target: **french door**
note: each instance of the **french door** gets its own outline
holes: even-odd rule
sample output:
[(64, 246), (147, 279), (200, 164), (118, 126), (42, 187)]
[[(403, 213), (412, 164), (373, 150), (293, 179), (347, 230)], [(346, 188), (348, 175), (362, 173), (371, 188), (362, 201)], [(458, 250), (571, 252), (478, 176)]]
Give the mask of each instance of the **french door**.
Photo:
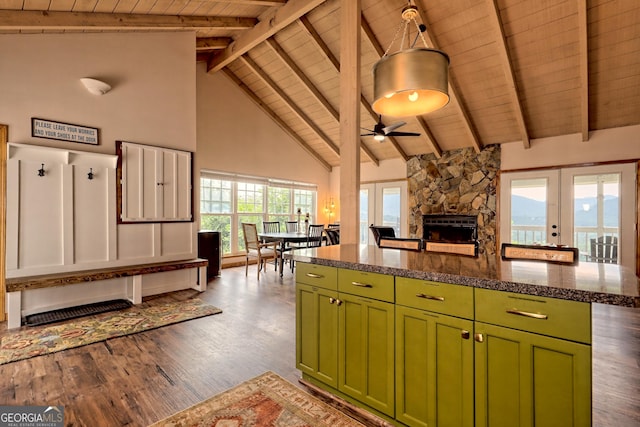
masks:
[(360, 244), (366, 244), (373, 243), (372, 237), (368, 227), (371, 224), (389, 226), (394, 228), (396, 236), (404, 236), (406, 232), (407, 222), (407, 181), (394, 181), (390, 182), (361, 184), (360, 189)]
[[(501, 219), (500, 230), (501, 242), (534, 245), (565, 245), (579, 248), (581, 262), (608, 262), (627, 266), (635, 270), (636, 248), (636, 163), (619, 164), (535, 171), (506, 173), (501, 173), (500, 215)], [(605, 256), (594, 251), (602, 249), (605, 241), (608, 248)]]

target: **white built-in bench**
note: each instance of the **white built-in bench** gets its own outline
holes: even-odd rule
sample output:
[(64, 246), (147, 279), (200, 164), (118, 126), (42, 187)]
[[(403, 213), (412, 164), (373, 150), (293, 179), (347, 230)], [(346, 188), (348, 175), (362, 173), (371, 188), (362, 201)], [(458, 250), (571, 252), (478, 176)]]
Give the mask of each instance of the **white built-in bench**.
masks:
[(29, 290), (62, 286), (83, 283), (87, 283), (116, 278), (129, 278), (127, 285), (127, 298), (134, 304), (140, 304), (142, 300), (142, 275), (186, 269), (198, 268), (198, 283), (192, 288), (202, 292), (206, 290), (207, 280), (207, 259), (197, 259), (145, 264), (131, 265), (90, 270), (11, 278), (6, 279), (7, 303), (7, 325), (8, 329), (21, 327), (22, 293)]

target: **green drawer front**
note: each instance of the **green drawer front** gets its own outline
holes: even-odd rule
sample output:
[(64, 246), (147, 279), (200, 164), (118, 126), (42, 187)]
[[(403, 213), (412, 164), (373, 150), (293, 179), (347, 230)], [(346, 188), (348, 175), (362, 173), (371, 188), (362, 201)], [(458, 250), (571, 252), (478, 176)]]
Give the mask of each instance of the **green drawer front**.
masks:
[(589, 303), (578, 302), (544, 297), (475, 288), (476, 320), (483, 322), (584, 343), (591, 344), (591, 307)]
[(326, 289), (337, 290), (337, 268), (313, 264), (297, 262), (296, 265), (296, 283), (302, 283)]
[(396, 277), (396, 304), (468, 319), (473, 319), (474, 315), (474, 291), (473, 287), (458, 285), (401, 277)]
[(394, 302), (394, 276), (386, 275), (382, 274), (342, 269), (338, 269), (338, 291), (354, 295), (362, 296), (388, 302)]

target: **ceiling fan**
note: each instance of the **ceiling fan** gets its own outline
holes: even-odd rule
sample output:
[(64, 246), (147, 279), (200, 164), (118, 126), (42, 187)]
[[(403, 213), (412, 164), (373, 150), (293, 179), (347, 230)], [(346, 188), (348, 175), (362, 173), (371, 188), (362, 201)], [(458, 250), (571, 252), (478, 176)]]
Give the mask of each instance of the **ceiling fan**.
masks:
[(373, 130), (364, 128), (362, 129), (371, 132), (360, 135), (363, 136), (373, 136), (375, 140), (382, 142), (388, 136), (392, 137), (395, 136), (419, 136), (419, 133), (407, 132), (398, 132), (394, 130), (406, 124), (407, 123), (403, 121), (397, 122), (386, 127), (382, 122), (381, 116), (379, 116), (379, 122), (375, 125)]

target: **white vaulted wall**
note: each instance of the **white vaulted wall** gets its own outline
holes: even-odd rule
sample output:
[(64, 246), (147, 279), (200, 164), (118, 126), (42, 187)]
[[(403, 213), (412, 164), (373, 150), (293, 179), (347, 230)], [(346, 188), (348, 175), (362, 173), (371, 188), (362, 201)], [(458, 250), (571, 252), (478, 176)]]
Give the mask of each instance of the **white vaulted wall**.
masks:
[[(197, 253), (196, 241), (197, 223), (116, 224), (115, 141), (120, 140), (192, 152), (196, 152), (196, 109), (195, 36), (193, 32), (161, 33), (75, 34), (0, 34), (0, 122), (9, 126), (9, 141), (21, 147), (9, 153), (8, 165), (7, 232), (7, 278), (40, 274), (194, 258)], [(23, 301), (23, 314), (121, 296), (126, 288), (122, 279), (106, 282), (69, 286), (59, 289), (30, 291)], [(37, 118), (91, 127), (99, 129), (99, 145), (92, 145), (32, 137), (31, 118)], [(187, 271), (143, 277), (143, 295), (188, 287), (191, 274)], [(102, 97), (88, 93), (79, 80), (83, 77), (93, 77), (107, 82), (113, 89)], [(38, 178), (37, 171), (44, 162), (47, 175)], [(25, 145), (44, 147), (44, 151), (23, 149)], [(94, 181), (86, 179), (90, 167), (96, 173)]]

